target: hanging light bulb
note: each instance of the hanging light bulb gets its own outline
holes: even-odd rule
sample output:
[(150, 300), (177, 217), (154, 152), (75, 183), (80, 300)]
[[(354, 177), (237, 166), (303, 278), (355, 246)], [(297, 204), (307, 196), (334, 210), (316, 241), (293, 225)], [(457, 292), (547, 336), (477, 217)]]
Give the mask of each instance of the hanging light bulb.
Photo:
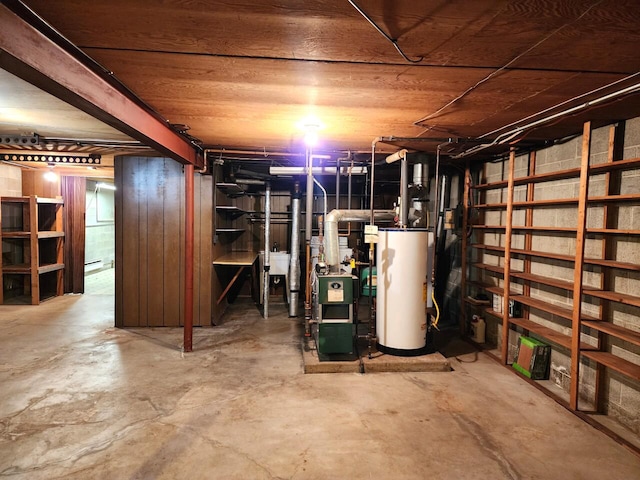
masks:
[(58, 179), (58, 175), (53, 171), (54, 165), (50, 164), (48, 166), (48, 170), (44, 175), (44, 179), (50, 182), (56, 182)]

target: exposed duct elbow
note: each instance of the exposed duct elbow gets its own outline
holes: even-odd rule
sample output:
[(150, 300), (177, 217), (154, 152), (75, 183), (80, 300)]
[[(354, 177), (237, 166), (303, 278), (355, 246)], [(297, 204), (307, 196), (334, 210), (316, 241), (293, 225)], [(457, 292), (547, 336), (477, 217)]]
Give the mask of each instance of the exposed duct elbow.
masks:
[[(339, 245), (338, 226), (339, 222), (365, 222), (370, 220), (370, 210), (345, 210), (335, 209), (328, 213), (325, 220), (324, 232), (325, 240), (325, 257), (327, 265), (332, 266), (339, 265), (340, 261), (339, 254)], [(379, 220), (393, 220), (395, 217), (395, 210), (380, 210), (374, 212), (374, 219)]]

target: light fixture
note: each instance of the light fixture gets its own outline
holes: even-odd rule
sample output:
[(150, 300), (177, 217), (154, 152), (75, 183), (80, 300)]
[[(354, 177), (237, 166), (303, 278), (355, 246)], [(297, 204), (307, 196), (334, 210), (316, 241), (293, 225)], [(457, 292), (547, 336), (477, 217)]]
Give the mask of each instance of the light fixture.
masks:
[(116, 186), (112, 184), (108, 183), (101, 182), (96, 184), (96, 189), (100, 189), (116, 191)]
[(307, 147), (312, 147), (316, 145), (318, 141), (318, 131), (322, 129), (323, 125), (315, 116), (309, 116), (297, 123), (298, 128), (304, 132), (304, 141)]
[(49, 163), (48, 167), (48, 171), (44, 174), (44, 179), (50, 182), (56, 182), (58, 179), (58, 175), (53, 171), (54, 165)]

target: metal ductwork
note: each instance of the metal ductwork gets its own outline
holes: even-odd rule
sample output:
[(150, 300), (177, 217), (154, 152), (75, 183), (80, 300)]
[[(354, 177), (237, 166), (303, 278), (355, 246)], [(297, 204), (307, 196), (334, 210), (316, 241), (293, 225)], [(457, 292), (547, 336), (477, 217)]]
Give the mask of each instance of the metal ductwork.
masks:
[(418, 163), (413, 165), (413, 177), (410, 189), (410, 195), (412, 203), (412, 208), (419, 219), (417, 223), (412, 226), (416, 227), (428, 227), (428, 210), (425, 204), (428, 202), (429, 170), (427, 163)]
[(289, 317), (298, 317), (301, 267), (300, 269), (300, 237), (301, 207), (301, 199), (300, 182), (295, 182), (294, 186), (294, 190), (291, 197), (292, 223), (291, 232), (290, 255), (289, 274)]
[(407, 156), (408, 152), (405, 148), (385, 158), (387, 163), (389, 164), (401, 159), (400, 195), (400, 216), (399, 221), (401, 229), (408, 227), (409, 208), (408, 173), (408, 163)]
[[(326, 247), (325, 250), (325, 257), (327, 265), (332, 266), (336, 266), (340, 264), (339, 249), (338, 222), (351, 221), (366, 222), (370, 220), (371, 212), (368, 210), (345, 210), (335, 209), (328, 213), (325, 220), (324, 231)], [(381, 210), (372, 212), (375, 220), (393, 220), (395, 216), (395, 210)]]
[(265, 211), (265, 230), (264, 239), (265, 243), (264, 252), (264, 263), (263, 292), (264, 296), (263, 307), (263, 315), (265, 319), (268, 318), (269, 303), (270, 263), (270, 231), (271, 209), (271, 188), (269, 183), (267, 183), (265, 193), (265, 203), (264, 207)]

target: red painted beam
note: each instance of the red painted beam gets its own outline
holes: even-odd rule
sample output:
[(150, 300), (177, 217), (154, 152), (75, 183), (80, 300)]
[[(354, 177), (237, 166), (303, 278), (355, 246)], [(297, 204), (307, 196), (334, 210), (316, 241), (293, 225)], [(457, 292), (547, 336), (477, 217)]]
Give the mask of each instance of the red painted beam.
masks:
[(202, 169), (204, 161), (199, 149), (182, 136), (170, 128), (165, 122), (132, 96), (125, 94), (116, 81), (111, 81), (86, 62), (78, 52), (71, 52), (60, 38), (53, 38), (52, 30), (44, 32), (2, 3), (0, 7), (0, 67), (133, 138), (155, 149), (160, 153), (184, 164), (190, 164)]
[(186, 165), (184, 169), (185, 183), (185, 278), (184, 309), (184, 352), (192, 352), (192, 345), (194, 302), (194, 170), (193, 165)]

